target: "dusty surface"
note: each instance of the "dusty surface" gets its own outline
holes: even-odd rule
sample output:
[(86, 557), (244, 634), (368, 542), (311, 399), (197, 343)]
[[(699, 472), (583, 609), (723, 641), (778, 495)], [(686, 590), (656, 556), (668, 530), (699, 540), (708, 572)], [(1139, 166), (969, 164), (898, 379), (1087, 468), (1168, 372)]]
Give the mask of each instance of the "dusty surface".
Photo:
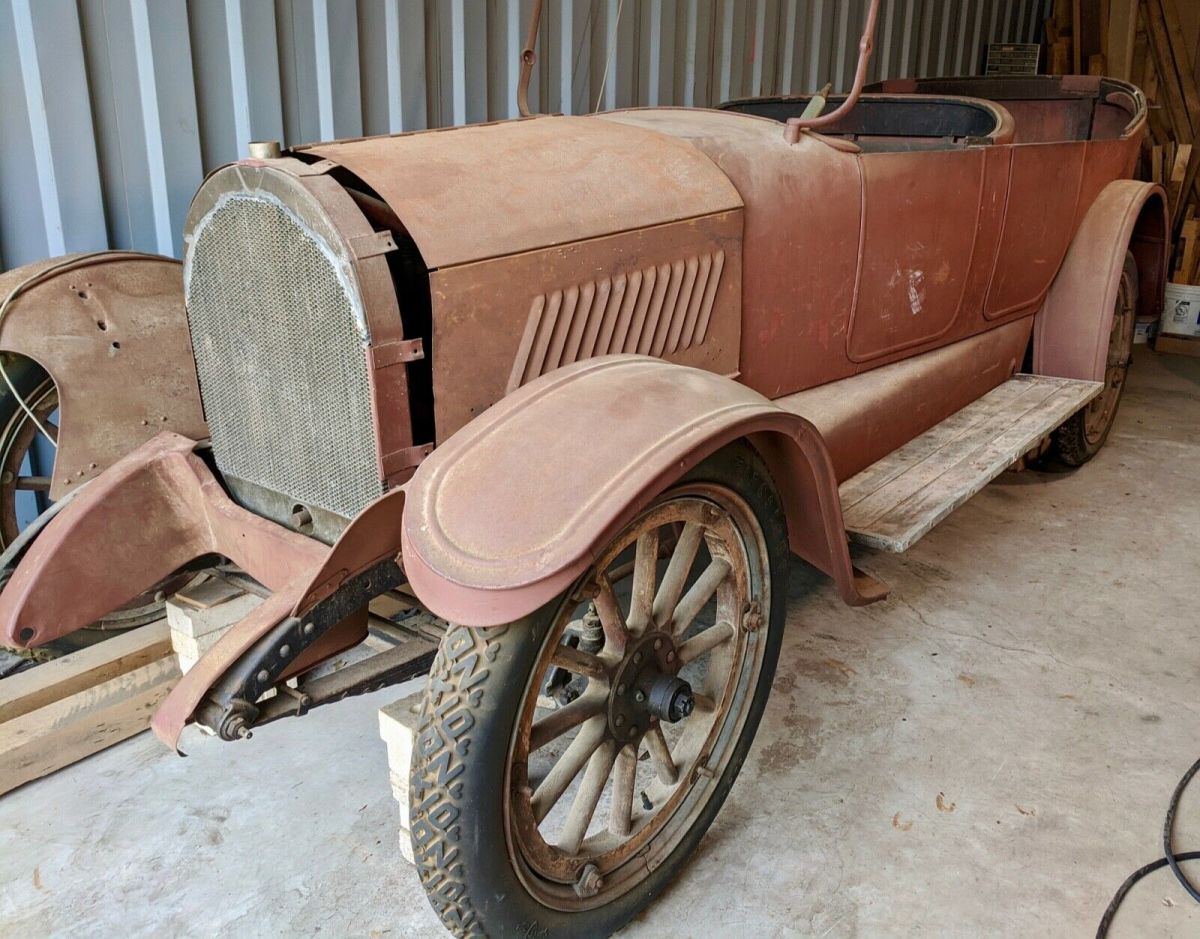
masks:
[[(1132, 869), (1158, 856), (1163, 812), (1176, 780), (1200, 753), (1196, 733), (1200, 622), (1195, 604), (1200, 552), (1200, 361), (1141, 354), (1110, 445), (1090, 466), (1073, 475), (1014, 474), (1002, 477), (902, 557), (861, 553), (859, 563), (893, 585), (893, 599), (862, 611), (844, 608), (831, 589), (796, 565), (780, 675), (760, 735), (730, 800), (688, 870), (625, 936), (1091, 935), (1113, 891)], [(190, 759), (173, 758), (145, 735), (0, 799), (0, 931), (6, 936), (443, 935), (396, 846), (396, 817), (374, 711), (405, 692), (393, 689), (261, 731), (243, 745), (192, 738)], [(1162, 871), (1133, 890), (1111, 935), (1197, 935), (1200, 912)], [(1180, 849), (1200, 848), (1200, 782), (1180, 809)]]

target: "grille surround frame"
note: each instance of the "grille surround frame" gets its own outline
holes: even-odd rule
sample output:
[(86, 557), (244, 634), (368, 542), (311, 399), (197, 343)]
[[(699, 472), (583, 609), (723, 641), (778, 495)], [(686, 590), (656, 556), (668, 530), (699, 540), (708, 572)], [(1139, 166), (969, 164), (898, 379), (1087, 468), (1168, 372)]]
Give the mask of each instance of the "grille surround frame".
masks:
[[(231, 164), (209, 176), (194, 198), (185, 228), (184, 290), (202, 398), (212, 434), (214, 460), (238, 499), (258, 513), (290, 526), (293, 505), (346, 522), (397, 481), (396, 456), (412, 446), (406, 370), (379, 364), (379, 346), (403, 339), (403, 326), (387, 260), (377, 247), (376, 233), (345, 189), (329, 175), (334, 163), (307, 164), (292, 158)], [(329, 541), (339, 533), (337, 524), (323, 526), (316, 536)]]

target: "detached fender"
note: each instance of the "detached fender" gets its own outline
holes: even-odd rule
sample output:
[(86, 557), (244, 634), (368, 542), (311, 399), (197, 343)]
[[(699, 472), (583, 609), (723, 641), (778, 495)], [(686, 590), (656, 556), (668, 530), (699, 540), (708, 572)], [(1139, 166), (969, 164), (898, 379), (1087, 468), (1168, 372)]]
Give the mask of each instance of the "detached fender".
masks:
[(207, 438), (184, 305), (181, 264), (172, 258), (122, 251), (109, 251), (52, 258), (0, 274), (0, 302), (8, 301), (0, 326), (0, 350), (19, 353), (36, 361), (54, 380), (59, 394), (60, 430), (50, 495), (56, 501), (164, 430), (193, 439)]
[(416, 595), (436, 614), (454, 622), (483, 627), (510, 622), (539, 608), (577, 579), (625, 524), (689, 469), (730, 441), (747, 438), (765, 458), (786, 510), (791, 549), (835, 580), (845, 602), (858, 605), (885, 597), (886, 587), (851, 566), (836, 479), (828, 452), (813, 424), (725, 377), (643, 356), (617, 355), (597, 358), (561, 368), (519, 389), (449, 438), (422, 463), (409, 485), (402, 532), (404, 570)]
[(1033, 372), (1049, 376), (1098, 381), (1104, 380), (1107, 350), (1117, 292), (1127, 250), (1133, 251), (1139, 274), (1139, 315), (1157, 315), (1161, 309), (1168, 265), (1168, 222), (1166, 196), (1161, 186), (1132, 180), (1117, 180), (1105, 187), (1085, 215), (1041, 310), (1036, 316), (1033, 339)]

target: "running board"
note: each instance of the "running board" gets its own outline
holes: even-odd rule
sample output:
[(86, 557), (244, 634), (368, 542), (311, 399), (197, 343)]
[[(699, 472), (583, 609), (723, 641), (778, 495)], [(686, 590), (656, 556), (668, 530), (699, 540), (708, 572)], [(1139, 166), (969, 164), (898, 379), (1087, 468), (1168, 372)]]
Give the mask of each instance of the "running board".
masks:
[(1019, 374), (840, 485), (845, 526), (853, 542), (895, 553), (906, 551), (924, 535), (1101, 392), (1104, 383)]

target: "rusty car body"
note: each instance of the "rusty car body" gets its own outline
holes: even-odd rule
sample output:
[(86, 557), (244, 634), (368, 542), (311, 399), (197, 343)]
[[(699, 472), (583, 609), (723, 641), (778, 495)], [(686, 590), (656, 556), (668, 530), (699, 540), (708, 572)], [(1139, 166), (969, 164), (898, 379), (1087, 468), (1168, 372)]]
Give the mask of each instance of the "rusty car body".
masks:
[[(700, 504), (690, 489), (672, 517), (662, 500), (731, 447), (768, 474), (791, 551), (832, 578), (847, 604), (881, 600), (887, 588), (851, 564), (838, 485), (1021, 372), (1119, 385), (1129, 361), (1113, 357), (1114, 311), (1132, 257), (1141, 311), (1156, 310), (1166, 273), (1166, 226), (1163, 190), (1131, 180), (1147, 116), (1140, 90), (1100, 77), (901, 80), (864, 88), (858, 84), (824, 116), (809, 96), (734, 101), (716, 110), (647, 107), (585, 116), (544, 116), (445, 130), (315, 144), (218, 168), (199, 189), (187, 220), (181, 288), (187, 311), (157, 329), (189, 332), (195, 372), (146, 361), (135, 368), (172, 381), (91, 389), (88, 367), (60, 368), (70, 347), (44, 343), (35, 316), (0, 320), (0, 344), (38, 360), (60, 383), (66, 432), (77, 392), (113, 400), (111, 421), (134, 421), (118, 447), (96, 440), (55, 472), (56, 492), (90, 479), (26, 549), (0, 598), (2, 641), (35, 646), (82, 627), (199, 559), (230, 559), (272, 594), (183, 677), (153, 721), (172, 747), (191, 720), (234, 740), (264, 721), (322, 703), (294, 691), (271, 704), (264, 697), (365, 636), (367, 601), (404, 583), (426, 608), (449, 622), (417, 748), (428, 760), (414, 775), (414, 837), (422, 879), (445, 923), (460, 934), (505, 933), (516, 920), (478, 897), (462, 841), (442, 837), (481, 808), (452, 794), (457, 734), (482, 721), (468, 688), (505, 662), (504, 642), (566, 596), (584, 605), (550, 664), (610, 686), (605, 727), (637, 726), (632, 754), (599, 735), (565, 783), (595, 795), (558, 853), (539, 836), (513, 847), (550, 812), (527, 769), (510, 769), (505, 826), (514, 877), (549, 928), (604, 933), (625, 920), (660, 887), (638, 879), (666, 874), (711, 819), (670, 834), (717, 758), (699, 743), (693, 771), (661, 754), (661, 726), (705, 704), (664, 657), (699, 655), (734, 636), (742, 663), (777, 620), (782, 593), (736, 561), (754, 538), (729, 534), (747, 496)], [(605, 844), (586, 833), (609, 770), (631, 787), (643, 738), (662, 778), (672, 817), (635, 822), (615, 811)], [(37, 288), (62, 298), (63, 332), (106, 347), (96, 361), (120, 369), (153, 335), (116, 341), (88, 307), (106, 294), (100, 275), (83, 289), (72, 274)], [(739, 599), (702, 639), (654, 632), (654, 652), (642, 644), (669, 589), (654, 590), (661, 550), (677, 613), (686, 583), (713, 583), (694, 603)], [(634, 655), (654, 658), (660, 669), (631, 691), (675, 696), (651, 713), (621, 684)], [(528, 702), (507, 711), (516, 753), (545, 740)], [(710, 565), (693, 581), (669, 569), (702, 530)], [(113, 266), (114, 285), (136, 296), (138, 271)], [(413, 673), (391, 666), (363, 686)], [(620, 557), (631, 595), (615, 584)], [(565, 725), (592, 727), (595, 710)], [(715, 776), (741, 761), (731, 749)]]

